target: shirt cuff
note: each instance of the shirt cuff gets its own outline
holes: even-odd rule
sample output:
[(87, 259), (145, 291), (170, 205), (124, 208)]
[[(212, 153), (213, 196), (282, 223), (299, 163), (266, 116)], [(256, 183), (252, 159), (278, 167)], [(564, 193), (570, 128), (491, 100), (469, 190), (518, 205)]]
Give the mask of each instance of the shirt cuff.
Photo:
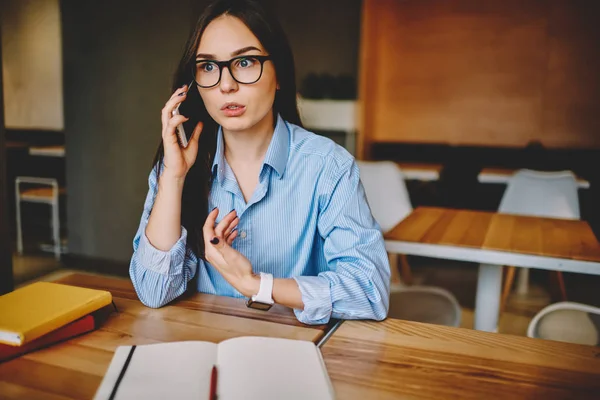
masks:
[(180, 237), (170, 250), (166, 251), (159, 250), (152, 245), (148, 239), (144, 231), (141, 236), (138, 248), (136, 252), (138, 256), (141, 265), (148, 269), (163, 275), (172, 275), (181, 274), (185, 258), (186, 251), (187, 231), (182, 225)]
[(323, 324), (328, 323), (332, 313), (332, 306), (330, 286), (329, 280), (323, 277), (315, 276), (300, 276), (294, 277), (299, 287), (304, 305), (304, 310), (294, 309), (295, 317), (301, 322), (307, 324)]

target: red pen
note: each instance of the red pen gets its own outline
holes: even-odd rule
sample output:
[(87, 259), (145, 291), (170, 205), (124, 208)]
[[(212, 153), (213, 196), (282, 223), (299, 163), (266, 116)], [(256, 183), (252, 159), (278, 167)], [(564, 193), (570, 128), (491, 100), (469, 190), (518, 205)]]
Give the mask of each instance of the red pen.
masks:
[(213, 366), (211, 374), (211, 378), (210, 389), (209, 400), (216, 400), (217, 398), (217, 376), (218, 374), (216, 365), (213, 365)]

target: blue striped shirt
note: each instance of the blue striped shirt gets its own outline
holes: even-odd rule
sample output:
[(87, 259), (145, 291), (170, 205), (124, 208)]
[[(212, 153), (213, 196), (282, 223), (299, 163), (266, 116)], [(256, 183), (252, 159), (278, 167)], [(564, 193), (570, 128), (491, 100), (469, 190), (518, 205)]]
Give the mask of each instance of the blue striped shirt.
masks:
[[(258, 185), (247, 204), (235, 177), (224, 156), (224, 143), (222, 131), (218, 131), (217, 146), (213, 166), (213, 181), (209, 197), (209, 210), (218, 207), (221, 212), (217, 222), (229, 211), (235, 209), (239, 218), (238, 235), (232, 246), (250, 260), (254, 273), (267, 272), (278, 278), (295, 278), (301, 292), (304, 310), (294, 309), (297, 320), (309, 324), (327, 323), (330, 318), (383, 320), (388, 313), (390, 269), (381, 232), (369, 209), (356, 163), (349, 153), (329, 139), (309, 132), (278, 117), (275, 129), (260, 172)], [(182, 226), (180, 238), (169, 251), (161, 251), (152, 246), (144, 233), (157, 191), (157, 176), (154, 168), (149, 178), (149, 187), (140, 224), (133, 242), (134, 251), (130, 266), (130, 275), (140, 300), (149, 307), (161, 307), (186, 291), (188, 282), (198, 273), (197, 290), (204, 293), (238, 297), (244, 297), (223, 278), (213, 266), (197, 257), (186, 245), (187, 232)]]

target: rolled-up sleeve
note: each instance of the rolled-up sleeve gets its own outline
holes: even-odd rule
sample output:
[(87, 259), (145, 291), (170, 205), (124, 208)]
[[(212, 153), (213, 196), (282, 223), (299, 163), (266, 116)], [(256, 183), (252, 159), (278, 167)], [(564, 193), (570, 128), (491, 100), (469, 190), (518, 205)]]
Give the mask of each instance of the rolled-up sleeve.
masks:
[(320, 210), (318, 224), (319, 233), (324, 240), (323, 249), (329, 270), (320, 273), (316, 276), (299, 276), (294, 278), (300, 289), (304, 306), (303, 310), (294, 309), (298, 321), (309, 324), (318, 324), (327, 323), (331, 317), (343, 319), (366, 319), (383, 320), (387, 316), (389, 301), (390, 268), (382, 234), (369, 209), (364, 190), (359, 178), (359, 170), (353, 159), (345, 165), (334, 169), (327, 176), (323, 185), (323, 192), (320, 196)]
[(153, 168), (149, 178), (149, 190), (145, 202), (140, 224), (133, 241), (134, 252), (131, 259), (129, 272), (133, 285), (140, 300), (148, 307), (157, 308), (165, 305), (185, 292), (189, 281), (194, 277), (198, 266), (199, 260), (191, 250), (186, 246), (187, 232), (182, 225), (181, 230), (181, 235), (175, 244), (167, 251), (163, 251), (156, 248), (151, 244), (146, 236), (145, 231), (157, 192), (157, 177), (156, 168)]

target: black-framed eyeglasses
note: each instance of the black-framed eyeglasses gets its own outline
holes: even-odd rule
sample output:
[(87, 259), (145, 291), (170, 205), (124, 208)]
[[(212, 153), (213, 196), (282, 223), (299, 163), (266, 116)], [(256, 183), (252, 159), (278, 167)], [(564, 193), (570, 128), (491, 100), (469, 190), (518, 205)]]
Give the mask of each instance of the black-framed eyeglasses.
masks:
[(227, 67), (231, 75), (236, 82), (243, 84), (251, 84), (255, 83), (261, 78), (263, 71), (263, 66), (264, 62), (270, 59), (270, 56), (252, 55), (246, 55), (233, 58), (227, 61), (205, 60), (197, 60), (195, 66), (193, 73), (196, 84), (202, 88), (210, 88), (216, 86), (220, 82), (222, 74), (223, 68)]

